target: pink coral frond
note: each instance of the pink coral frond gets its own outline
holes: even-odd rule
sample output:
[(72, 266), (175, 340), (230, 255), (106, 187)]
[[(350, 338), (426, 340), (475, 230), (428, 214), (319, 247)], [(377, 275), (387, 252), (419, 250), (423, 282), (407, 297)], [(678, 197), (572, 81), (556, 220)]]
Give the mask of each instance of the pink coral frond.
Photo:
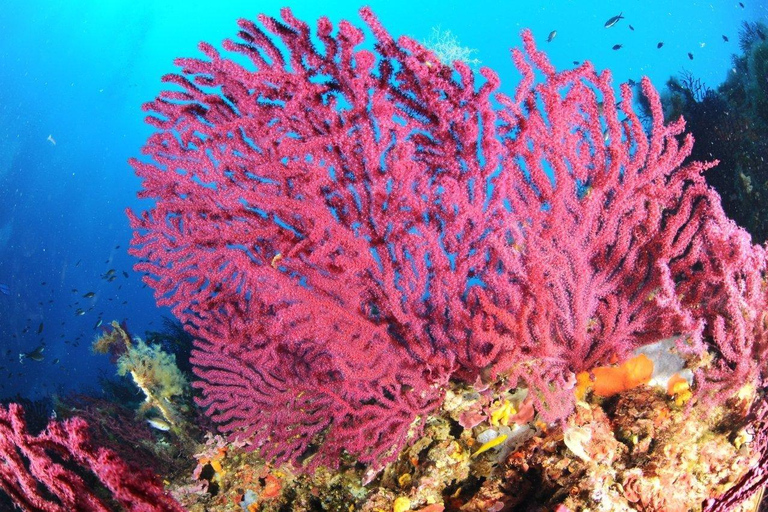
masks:
[[(36, 435), (28, 432), (22, 409), (18, 404), (11, 404), (6, 408), (0, 408), (0, 490), (4, 491), (18, 507), (25, 511), (66, 512), (76, 511), (91, 512), (106, 512), (113, 510), (90, 481), (94, 477), (107, 490), (109, 495), (127, 511), (140, 512), (183, 512), (182, 507), (165, 492), (157, 477), (149, 471), (129, 466), (110, 450), (91, 446), (86, 422), (76, 417), (62, 422), (51, 421), (46, 430)], [(83, 480), (88, 475), (89, 483)]]
[(135, 232), (132, 251), (161, 305), (168, 305), (198, 339), (193, 357), (202, 403), (225, 432), (250, 438), (270, 457), (298, 462), (316, 450), (310, 464), (337, 464), (344, 449), (373, 465), (386, 463), (424, 425), (420, 418), (438, 407), (447, 380), (507, 377), (510, 386), (527, 385), (537, 409), (548, 420), (562, 419), (572, 408), (572, 374), (625, 357), (640, 346), (681, 334), (681, 349), (700, 356), (706, 349), (716, 354), (715, 371), (697, 376), (701, 389), (732, 387), (743, 378), (758, 375), (752, 354), (765, 348), (764, 327), (755, 327), (765, 303), (765, 253), (723, 215), (718, 196), (703, 182), (704, 164), (684, 163), (693, 144), (681, 121), (665, 125), (658, 95), (646, 78), (640, 83), (652, 116), (644, 121), (633, 111), (632, 89), (624, 83), (617, 98), (608, 72), (597, 73), (590, 63), (558, 72), (526, 31), (512, 58), (523, 77), (513, 97), (496, 92), (499, 77), (488, 68), (475, 75), (465, 64), (443, 64), (412, 38), (393, 39), (369, 8), (360, 13), (374, 37), (374, 51), (360, 48), (366, 34), (350, 23), (319, 20), (314, 38), (309, 26), (284, 9), (281, 20), (260, 16), (260, 26), (241, 19), (239, 41), (225, 41), (224, 49), (247, 57), (248, 68), (204, 45), (206, 60), (180, 59), (181, 73), (164, 78), (174, 89), (145, 106), (157, 131), (143, 148), (150, 161), (130, 160), (144, 186), (139, 196), (156, 200), (148, 214), (128, 213)]

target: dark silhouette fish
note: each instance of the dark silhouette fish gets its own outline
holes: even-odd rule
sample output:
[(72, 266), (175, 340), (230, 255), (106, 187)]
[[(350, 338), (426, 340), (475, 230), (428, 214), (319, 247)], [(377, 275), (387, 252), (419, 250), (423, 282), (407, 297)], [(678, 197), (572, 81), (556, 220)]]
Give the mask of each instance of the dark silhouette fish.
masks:
[(622, 48), (622, 45), (621, 44), (617, 44), (612, 47), (613, 50), (618, 50)]
[(657, 42), (657, 49), (658, 49), (662, 48), (664, 44), (663, 42), (659, 42), (658, 44)]
[(44, 343), (37, 347), (37, 348), (30, 352), (24, 353), (19, 353), (19, 362), (23, 363), (24, 359), (30, 359), (37, 362), (43, 361), (44, 357), (43, 352), (45, 348)]
[(610, 28), (616, 24), (617, 24), (619, 20), (624, 19), (623, 15), (623, 12), (618, 15), (610, 18), (605, 22), (605, 28)]
[(5, 295), (10, 295), (10, 290), (8, 286), (9, 285), (1, 284), (0, 285), (0, 293), (4, 294)]

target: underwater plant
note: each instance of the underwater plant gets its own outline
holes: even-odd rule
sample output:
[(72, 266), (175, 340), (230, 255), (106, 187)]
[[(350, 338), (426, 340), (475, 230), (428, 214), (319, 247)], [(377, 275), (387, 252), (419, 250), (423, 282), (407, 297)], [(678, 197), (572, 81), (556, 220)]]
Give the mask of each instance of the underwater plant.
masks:
[(188, 411), (184, 398), (189, 395), (187, 379), (176, 364), (176, 355), (166, 352), (160, 344), (148, 344), (138, 337), (132, 337), (125, 326), (114, 320), (109, 326), (105, 326), (103, 333), (94, 340), (92, 348), (95, 353), (110, 354), (117, 367), (117, 374), (123, 377), (130, 375), (131, 380), (145, 398), (138, 409), (137, 414), (148, 422), (150, 426), (161, 431), (169, 431), (186, 442), (192, 442), (189, 433), (191, 426), (184, 413)]
[(247, 439), (269, 459), (335, 467), (346, 452), (377, 469), (396, 458), (401, 447), (424, 431), (426, 416), (441, 404), (448, 381), (501, 382), (508, 389), (525, 386), (539, 415), (547, 421), (563, 420), (573, 409), (576, 375), (601, 365), (628, 360), (635, 349), (672, 336), (695, 368), (695, 399), (720, 404), (747, 383), (762, 387), (768, 326), (766, 322), (765, 250), (725, 216), (716, 193), (705, 182), (701, 173), (713, 164), (683, 163), (693, 146), (682, 119), (665, 125), (658, 94), (646, 78), (640, 86), (652, 112), (649, 134), (634, 111), (632, 89), (624, 83), (617, 100), (608, 72), (597, 73), (590, 63), (558, 72), (535, 46), (531, 32), (523, 32), (524, 51), (513, 50), (513, 60), (523, 77), (513, 97), (498, 92), (498, 75), (484, 67), (477, 77), (465, 63), (442, 64), (432, 52), (405, 36), (395, 41), (367, 8), (360, 13), (374, 37), (375, 51), (364, 49), (365, 32), (342, 20), (335, 35), (330, 20), (321, 17), (315, 34), (286, 8), (281, 20), (260, 16), (260, 25), (240, 19), (239, 40), (222, 44), (238, 58), (229, 59), (208, 43), (199, 45), (207, 59), (177, 59), (182, 72), (162, 78), (171, 87), (145, 106), (155, 130), (142, 150), (148, 158), (130, 160), (144, 187), (139, 195), (154, 202), (145, 213), (128, 212), (134, 232), (131, 251), (160, 305), (168, 306), (196, 339), (192, 356), (200, 404), (231, 438)]
[(426, 41), (422, 42), (423, 46), (433, 52), (439, 59), (442, 64), (450, 66), (453, 62), (458, 60), (475, 67), (482, 62), (473, 56), (478, 50), (470, 48), (461, 45), (457, 37), (449, 30), (437, 26), (432, 28), (430, 36)]

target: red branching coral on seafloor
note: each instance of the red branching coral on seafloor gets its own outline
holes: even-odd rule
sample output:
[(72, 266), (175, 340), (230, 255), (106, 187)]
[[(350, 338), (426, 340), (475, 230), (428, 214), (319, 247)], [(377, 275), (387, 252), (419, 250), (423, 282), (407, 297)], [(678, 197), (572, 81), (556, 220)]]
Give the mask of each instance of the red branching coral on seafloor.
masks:
[(135, 512), (183, 512), (183, 508), (164, 491), (162, 485), (154, 474), (128, 465), (110, 450), (92, 446), (86, 422), (77, 417), (61, 422), (51, 421), (43, 432), (33, 435), (28, 432), (21, 407), (11, 403), (7, 408), (0, 406), (0, 487), (21, 510), (32, 512), (107, 512), (115, 509), (104, 498), (104, 494), (93, 487), (93, 476), (109, 492), (109, 496), (125, 510)]
[(632, 109), (632, 88), (622, 84), (619, 106), (607, 72), (597, 74), (590, 63), (558, 73), (524, 31), (525, 51), (515, 50), (512, 57), (523, 78), (513, 98), (496, 92), (499, 77), (486, 67), (476, 76), (463, 62), (442, 63), (419, 43), (405, 37), (394, 41), (368, 8), (360, 12), (374, 37), (375, 51), (363, 49), (364, 32), (343, 20), (334, 33), (330, 20), (320, 19), (315, 33), (285, 9), (281, 21), (262, 15), (261, 26), (241, 19), (239, 41), (224, 41), (224, 49), (239, 54), (233, 61), (205, 42), (199, 45), (207, 60), (178, 59), (181, 73), (163, 77), (173, 87), (145, 106), (156, 129), (143, 150), (150, 159), (130, 161), (144, 184), (139, 196), (156, 201), (147, 213), (129, 213), (135, 232), (132, 251), (161, 305), (169, 306), (197, 338), (193, 359), (204, 406), (224, 431), (251, 438), (267, 457), (297, 462), (316, 450), (311, 464), (337, 464), (343, 449), (376, 466), (393, 459), (410, 434), (417, 435), (425, 422), (414, 422), (440, 405), (443, 385), (451, 378), (473, 381), (505, 377), (509, 386), (528, 385), (540, 414), (548, 421), (564, 417), (571, 410), (573, 374), (626, 356), (635, 348), (680, 333), (680, 348), (692, 354), (714, 353), (712, 368), (696, 377), (702, 396), (732, 390), (759, 375), (755, 357), (765, 351), (765, 252), (723, 214), (718, 198), (700, 176), (707, 163), (682, 164), (691, 149), (691, 136), (683, 137), (683, 121), (664, 126), (658, 95), (646, 78), (641, 87), (653, 111), (649, 135)]

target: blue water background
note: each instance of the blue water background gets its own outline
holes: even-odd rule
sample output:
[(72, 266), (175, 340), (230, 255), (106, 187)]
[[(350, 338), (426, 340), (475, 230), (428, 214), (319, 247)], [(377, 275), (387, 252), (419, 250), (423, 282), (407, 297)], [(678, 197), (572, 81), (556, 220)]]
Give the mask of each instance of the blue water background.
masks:
[[(160, 328), (160, 317), (170, 313), (157, 308), (151, 293), (132, 270), (135, 260), (126, 253), (131, 234), (124, 209), (141, 207), (135, 196), (140, 184), (125, 160), (136, 155), (150, 132), (139, 106), (159, 93), (161, 75), (172, 71), (175, 56), (201, 56), (195, 45), (201, 40), (217, 43), (236, 34), (236, 18), (254, 18), (260, 11), (274, 16), (287, 4), (301, 20), (314, 20), (325, 14), (335, 22), (343, 18), (359, 23), (357, 2), (190, 1), (180, 2), (137, 1), (9, 2), (0, 10), (0, 257), (0, 284), (8, 285), (8, 294), (0, 293), (0, 399), (19, 395), (33, 398), (76, 390), (98, 390), (98, 375), (115, 375), (106, 357), (90, 353), (96, 321), (126, 320), (134, 335)], [(742, 21), (767, 21), (766, 6), (752, 0), (699, 2), (681, 1), (589, 1), (529, 2), (376, 0), (369, 3), (392, 34), (427, 40), (435, 27), (450, 31), (463, 45), (478, 50), (473, 56), (500, 73), (504, 91), (512, 93), (519, 77), (509, 58), (509, 48), (520, 44), (519, 31), (531, 27), (539, 44), (558, 68), (571, 67), (573, 61), (591, 60), (599, 69), (611, 68), (616, 82), (648, 75), (660, 89), (669, 77), (686, 69), (713, 88), (731, 72), (731, 55), (738, 52), (738, 34)], [(44, 361), (19, 361), (19, 353), (32, 350), (45, 341)], [(625, 18), (609, 30), (603, 27), (607, 19), (622, 12)], [(113, 268), (117, 277), (111, 282), (102, 277)], [(551, 44), (545, 41), (552, 30), (558, 31)]]

